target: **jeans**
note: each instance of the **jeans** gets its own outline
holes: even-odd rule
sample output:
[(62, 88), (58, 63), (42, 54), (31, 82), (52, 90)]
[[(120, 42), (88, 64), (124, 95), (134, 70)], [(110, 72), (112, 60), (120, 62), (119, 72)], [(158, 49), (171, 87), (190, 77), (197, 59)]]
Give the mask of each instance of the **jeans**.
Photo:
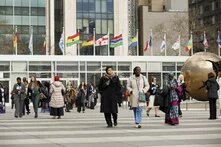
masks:
[(140, 124), (142, 120), (142, 108), (138, 106), (138, 107), (133, 108), (134, 116), (135, 122), (136, 124)]

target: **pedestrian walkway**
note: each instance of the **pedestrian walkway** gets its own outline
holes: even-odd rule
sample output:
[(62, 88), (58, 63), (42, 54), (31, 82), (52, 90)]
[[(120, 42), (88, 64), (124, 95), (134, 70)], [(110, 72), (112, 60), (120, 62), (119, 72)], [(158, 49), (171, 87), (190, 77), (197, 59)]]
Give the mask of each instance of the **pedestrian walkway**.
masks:
[(180, 119), (180, 125), (176, 126), (171, 126), (164, 124), (164, 114), (161, 112), (161, 117), (157, 118), (152, 114), (148, 117), (144, 115), (143, 121), (141, 129), (135, 128), (133, 121), (133, 113), (127, 108), (119, 108), (119, 118), (117, 127), (107, 128), (102, 113), (99, 113), (99, 107), (94, 110), (87, 110), (86, 113), (77, 113), (75, 109), (69, 113), (65, 113), (65, 116), (60, 119), (51, 119), (48, 113), (39, 113), (39, 118), (35, 119), (33, 113), (22, 118), (13, 118), (13, 111), (9, 109), (6, 114), (0, 114), (0, 147), (56, 147), (90, 147), (88, 146), (97, 147), (147, 147), (151, 146), (158, 147), (221, 147), (221, 119), (213, 120), (208, 120), (209, 111), (195, 110), (183, 111), (183, 118)]

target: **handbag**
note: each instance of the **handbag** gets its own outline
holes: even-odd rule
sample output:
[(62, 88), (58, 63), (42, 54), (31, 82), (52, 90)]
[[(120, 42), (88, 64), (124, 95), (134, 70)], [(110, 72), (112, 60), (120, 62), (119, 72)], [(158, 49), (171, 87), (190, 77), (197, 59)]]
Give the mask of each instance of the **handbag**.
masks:
[(140, 92), (139, 90), (139, 102), (146, 102), (146, 96), (144, 92)]

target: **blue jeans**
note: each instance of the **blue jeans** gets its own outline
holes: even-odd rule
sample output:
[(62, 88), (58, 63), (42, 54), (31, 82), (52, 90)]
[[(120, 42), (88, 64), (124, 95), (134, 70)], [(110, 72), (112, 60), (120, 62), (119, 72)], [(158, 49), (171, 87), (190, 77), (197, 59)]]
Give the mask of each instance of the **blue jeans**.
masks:
[(140, 124), (142, 120), (142, 108), (138, 106), (139, 107), (134, 107), (133, 109), (135, 122), (136, 124)]

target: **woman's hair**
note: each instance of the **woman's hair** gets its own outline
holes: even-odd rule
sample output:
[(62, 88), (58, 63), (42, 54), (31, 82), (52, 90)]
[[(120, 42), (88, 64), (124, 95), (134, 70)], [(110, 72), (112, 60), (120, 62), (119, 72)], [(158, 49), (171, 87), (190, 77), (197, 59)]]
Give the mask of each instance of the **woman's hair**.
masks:
[(54, 81), (60, 81), (60, 77), (59, 76), (55, 76), (54, 79)]
[(153, 76), (151, 78), (151, 82), (154, 82), (154, 78), (155, 79), (157, 78)]
[(107, 66), (105, 70), (107, 74), (108, 69), (113, 68), (111, 66)]
[[(40, 86), (39, 85), (37, 81), (35, 76), (31, 76), (31, 78), (30, 82), (28, 86), (28, 88), (32, 88), (33, 83), (34, 85), (34, 87)], [(34, 77), (34, 81), (32, 81), (32, 77)]]

